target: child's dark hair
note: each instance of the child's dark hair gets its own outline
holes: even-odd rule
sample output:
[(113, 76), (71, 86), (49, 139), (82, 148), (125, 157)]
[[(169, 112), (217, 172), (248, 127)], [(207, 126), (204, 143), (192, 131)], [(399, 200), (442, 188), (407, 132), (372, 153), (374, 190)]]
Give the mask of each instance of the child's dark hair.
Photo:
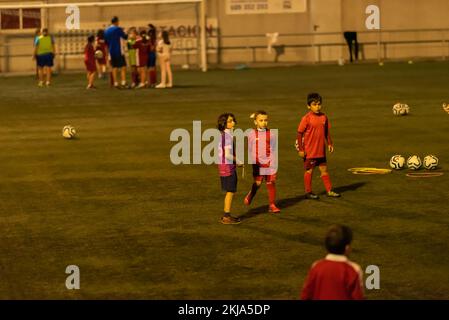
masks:
[(89, 35), (87, 39), (87, 40), (89, 43), (93, 43), (95, 40), (95, 36), (93, 35)]
[(170, 44), (169, 36), (169, 32), (165, 30), (165, 31), (162, 32), (162, 38), (164, 43), (168, 45)]
[(258, 115), (267, 115), (267, 112), (263, 110), (259, 110), (250, 115), (250, 118), (255, 120), (256, 119)]
[(149, 27), (148, 33), (151, 43), (155, 43), (156, 42), (157, 34), (156, 27), (154, 25), (150, 24), (148, 25)]
[(322, 103), (322, 98), (320, 94), (316, 93), (309, 93), (307, 97), (307, 104), (310, 106), (313, 102), (318, 103)]
[(143, 30), (140, 30), (139, 34), (143, 41), (143, 42), (147, 42), (149, 39), (148, 35), (146, 30), (142, 29)]
[(349, 227), (342, 225), (332, 225), (328, 230), (326, 234), (325, 241), (325, 246), (328, 252), (334, 254), (345, 254), (346, 246), (351, 244), (352, 240), (352, 231)]
[(225, 114), (221, 114), (218, 118), (217, 125), (218, 130), (220, 131), (224, 131), (227, 127), (227, 121), (229, 117), (232, 117), (235, 123), (237, 123), (237, 121), (234, 115), (235, 114), (229, 113), (223, 113)]
[(111, 19), (111, 23), (114, 24), (118, 23), (119, 22), (119, 18), (116, 16), (115, 16)]
[(104, 31), (105, 33), (104, 29), (99, 29), (97, 32), (96, 36), (100, 39), (104, 39)]

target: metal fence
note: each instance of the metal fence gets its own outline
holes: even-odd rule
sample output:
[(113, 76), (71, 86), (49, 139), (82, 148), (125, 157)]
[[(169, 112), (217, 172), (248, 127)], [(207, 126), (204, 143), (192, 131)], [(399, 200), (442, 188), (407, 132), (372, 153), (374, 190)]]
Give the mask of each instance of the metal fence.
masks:
[[(222, 35), (218, 31), (216, 41), (209, 42), (208, 53), (210, 64), (219, 64), (229, 62), (241, 63), (276, 62), (294, 62), (317, 63), (337, 60), (340, 56), (347, 57), (346, 44), (342, 32), (280, 34), (278, 42), (273, 45), (273, 54), (267, 54), (267, 38), (266, 34), (246, 35)], [(378, 61), (423, 58), (439, 60), (447, 60), (449, 56), (449, 29), (422, 29), (420, 30), (394, 30), (364, 31), (358, 32), (358, 41), (360, 45), (360, 59)], [(65, 31), (54, 34), (58, 54), (55, 68), (59, 71), (82, 68), (82, 58), (87, 36), (96, 30), (78, 30), (76, 31)], [(8, 73), (14, 71), (13, 64), (18, 63), (30, 63), (29, 71), (34, 71), (34, 66), (31, 60), (33, 48), (32, 44), (33, 34), (0, 34), (0, 73)], [(199, 50), (195, 47), (175, 49), (176, 56), (175, 63), (192, 65), (199, 64)], [(80, 61), (81, 63), (70, 65), (69, 61)], [(303, 52), (299, 59), (297, 52)]]

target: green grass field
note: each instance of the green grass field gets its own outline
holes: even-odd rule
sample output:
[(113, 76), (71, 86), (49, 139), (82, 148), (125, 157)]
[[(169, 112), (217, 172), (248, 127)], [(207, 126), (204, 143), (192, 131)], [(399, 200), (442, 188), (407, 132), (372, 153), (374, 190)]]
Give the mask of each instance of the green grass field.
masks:
[[(206, 73), (187, 71), (175, 73), (176, 88), (169, 90), (111, 90), (106, 81), (98, 81), (99, 91), (86, 91), (84, 74), (55, 76), (53, 88), (38, 88), (33, 77), (0, 78), (0, 277), (0, 299), (297, 299), (310, 264), (326, 255), (322, 244), (325, 231), (334, 222), (352, 226), (355, 236), (351, 258), (362, 266), (377, 265), (380, 269), (380, 290), (366, 290), (367, 299), (449, 299), (449, 151), (448, 146), (449, 116), (441, 109), (442, 102), (449, 100), (449, 63), (425, 62), (412, 65), (404, 64), (332, 66), (309, 66), (242, 70), (217, 70)], [(258, 109), (268, 110), (271, 128), (279, 128), (278, 203), (283, 212), (278, 216), (267, 214), (267, 191), (263, 186), (249, 210), (241, 203), (252, 182), (250, 176), (240, 181), (232, 212), (244, 218), (242, 225), (230, 226), (220, 224), (223, 198), (216, 165), (171, 165), (169, 154), (174, 143), (168, 140), (174, 128), (192, 129), (192, 120), (202, 120), (203, 129), (214, 127), (217, 116), (224, 111), (234, 112), (242, 129), (251, 127), (249, 114)], [(298, 121), (306, 111), (306, 94), (317, 90), (324, 96), (323, 111), (330, 117), (335, 153), (327, 157), (334, 188), (342, 193), (342, 198), (313, 201), (303, 199), (302, 164), (293, 148)], [(353, 175), (346, 170), (351, 167), (387, 167), (389, 158), (395, 154), (424, 156), (431, 153), (438, 156), (444, 176), (424, 179), (407, 178), (405, 170), (386, 175)], [(72, 264), (79, 266), (81, 273), (81, 290), (67, 290), (65, 268)], [(398, 101), (410, 104), (411, 114), (405, 117), (394, 117), (390, 107)], [(61, 128), (70, 123), (79, 131), (79, 140), (66, 140), (61, 137)], [(314, 191), (323, 194), (324, 188), (317, 172), (314, 176)]]

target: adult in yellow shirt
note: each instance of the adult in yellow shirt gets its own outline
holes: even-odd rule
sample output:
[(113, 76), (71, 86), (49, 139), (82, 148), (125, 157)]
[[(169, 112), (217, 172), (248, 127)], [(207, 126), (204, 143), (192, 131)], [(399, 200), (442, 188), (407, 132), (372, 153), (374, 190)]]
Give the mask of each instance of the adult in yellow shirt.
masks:
[(48, 88), (50, 85), (54, 56), (55, 56), (55, 46), (53, 37), (49, 35), (47, 27), (42, 30), (42, 35), (36, 39), (35, 48), (35, 56), (37, 61), (39, 81), (39, 87), (43, 87), (45, 79), (45, 84)]

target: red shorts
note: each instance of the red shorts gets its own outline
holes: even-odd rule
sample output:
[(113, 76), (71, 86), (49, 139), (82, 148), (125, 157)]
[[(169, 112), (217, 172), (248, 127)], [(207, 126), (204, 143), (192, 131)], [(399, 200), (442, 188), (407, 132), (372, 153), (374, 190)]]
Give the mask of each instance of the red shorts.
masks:
[(324, 157), (322, 158), (315, 158), (305, 159), (304, 164), (304, 168), (305, 170), (309, 170), (314, 168), (318, 166), (327, 165), (326, 158)]
[(268, 175), (260, 175), (260, 166), (258, 165), (253, 164), (253, 177), (255, 181), (261, 182), (265, 179), (266, 182), (275, 182), (276, 180), (277, 175), (276, 174)]
[(93, 62), (85, 61), (85, 65), (88, 72), (95, 72), (97, 71), (96, 64), (97, 63)]

